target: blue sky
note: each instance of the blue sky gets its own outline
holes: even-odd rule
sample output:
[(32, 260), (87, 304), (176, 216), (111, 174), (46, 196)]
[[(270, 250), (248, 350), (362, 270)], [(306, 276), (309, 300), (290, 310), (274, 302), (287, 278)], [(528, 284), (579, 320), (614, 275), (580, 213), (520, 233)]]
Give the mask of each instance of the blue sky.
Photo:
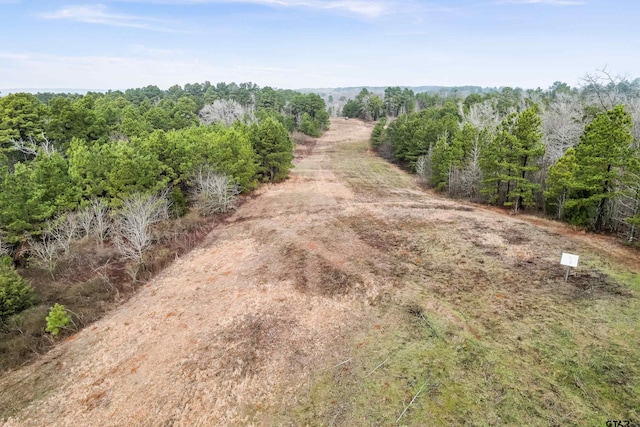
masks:
[(637, 21), (640, 17), (640, 2), (633, 0), (437, 0), (429, 1), (403, 0), (106, 0), (99, 2), (64, 0), (0, 0), (0, 88), (66, 88), (121, 89), (155, 84), (163, 88), (197, 82), (251, 82), (282, 88), (411, 85), (461, 85), (538, 87), (547, 88), (557, 79), (576, 86), (583, 75), (605, 67), (614, 73), (640, 78), (640, 32)]

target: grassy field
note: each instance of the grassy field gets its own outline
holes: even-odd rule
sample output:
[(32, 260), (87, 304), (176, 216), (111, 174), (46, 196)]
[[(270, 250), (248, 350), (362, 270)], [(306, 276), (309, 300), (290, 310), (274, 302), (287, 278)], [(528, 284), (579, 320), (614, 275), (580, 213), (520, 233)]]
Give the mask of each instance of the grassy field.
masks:
[[(415, 186), (408, 175), (367, 152), (365, 143), (343, 144), (331, 155), (337, 172), (363, 200), (370, 200), (371, 206), (364, 212), (339, 218), (338, 222), (376, 250), (366, 255), (369, 268), (392, 285), (392, 292), (376, 308), (379, 321), (354, 336), (342, 361), (310, 376), (308, 386), (296, 406), (277, 421), (291, 425), (434, 425), (605, 426), (607, 420), (640, 420), (640, 275), (614, 263), (596, 248), (518, 220), (474, 207), (414, 194)], [(558, 261), (562, 249), (581, 254), (581, 263), (566, 283)]]

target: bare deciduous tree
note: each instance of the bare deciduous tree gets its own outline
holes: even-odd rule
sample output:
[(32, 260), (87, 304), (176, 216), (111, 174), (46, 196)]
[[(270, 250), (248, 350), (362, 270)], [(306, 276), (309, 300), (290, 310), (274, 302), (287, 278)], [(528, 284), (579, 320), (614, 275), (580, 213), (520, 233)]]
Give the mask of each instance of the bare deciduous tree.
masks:
[(463, 197), (473, 200), (477, 200), (480, 195), (480, 189), (482, 177), (482, 172), (480, 166), (481, 149), (480, 136), (476, 135), (474, 140), (474, 144), (471, 149), (468, 163), (462, 170), (460, 174), (460, 182)]
[(143, 252), (151, 245), (152, 239), (151, 226), (155, 223), (168, 218), (170, 205), (166, 191), (153, 195), (135, 194), (128, 197), (122, 202), (122, 206), (115, 216), (114, 227), (114, 244), (119, 253), (125, 258), (132, 259), (138, 261), (142, 259)]
[(431, 149), (426, 155), (419, 156), (416, 160), (415, 166), (416, 172), (419, 178), (422, 183), (428, 183), (431, 175)]
[(640, 89), (636, 82), (630, 82), (626, 77), (618, 75), (614, 76), (606, 67), (591, 74), (586, 74), (582, 80), (583, 92), (588, 103), (597, 105), (604, 111), (608, 110), (617, 105), (624, 104), (631, 98), (637, 98), (640, 94)]
[(462, 195), (464, 189), (462, 182), (462, 173), (461, 168), (450, 165), (448, 173), (447, 182), (447, 191), (450, 197), (458, 197)]
[(200, 168), (194, 175), (192, 179), (193, 187), (191, 197), (199, 214), (205, 217), (225, 212), (234, 207), (237, 197), (240, 192), (239, 186), (231, 181), (227, 175), (213, 172), (210, 168), (205, 166)]
[(631, 244), (638, 239), (638, 227), (635, 221), (629, 221), (630, 218), (637, 218), (640, 213), (640, 174), (627, 169), (626, 173), (626, 182), (617, 195), (614, 201), (613, 217), (617, 222), (619, 226), (626, 234), (626, 241)]
[(640, 148), (640, 97), (636, 97), (628, 100), (625, 104), (625, 109), (630, 115), (632, 119), (632, 127), (631, 132), (634, 138), (633, 144), (635, 149)]
[(69, 213), (65, 215), (48, 222), (45, 226), (45, 232), (49, 237), (51, 239), (57, 242), (58, 247), (64, 251), (65, 255), (68, 255), (71, 244), (78, 236), (79, 232), (79, 226), (78, 215), (75, 213)]
[(206, 125), (222, 122), (227, 127), (228, 127), (235, 122), (242, 119), (246, 114), (251, 115), (251, 112), (246, 110), (241, 104), (231, 99), (227, 100), (215, 100), (212, 104), (208, 104), (203, 107), (198, 114), (201, 122)]
[(79, 230), (82, 237), (87, 237), (91, 236), (92, 232), (93, 220), (93, 212), (90, 206), (86, 206), (77, 212), (77, 217)]
[(44, 232), (37, 240), (30, 238), (29, 241), (29, 252), (38, 267), (46, 269), (52, 277), (59, 259), (59, 252), (63, 249), (60, 244), (60, 241), (54, 236), (46, 232)]
[(479, 130), (487, 130), (491, 133), (494, 133), (501, 120), (497, 107), (497, 100), (487, 100), (483, 102), (472, 104), (467, 113), (465, 110), (462, 103), (459, 104), (459, 110), (460, 114), (463, 119), (460, 125), (462, 127), (465, 123), (469, 123)]
[(92, 215), (92, 226), (93, 230), (92, 233), (98, 245), (102, 245), (107, 238), (112, 225), (109, 214), (109, 208), (105, 202), (101, 199), (93, 200), (89, 208)]
[(562, 156), (567, 149), (575, 146), (584, 130), (584, 124), (582, 121), (584, 114), (584, 109), (579, 98), (568, 94), (560, 93), (555, 100), (541, 114), (543, 141), (545, 145), (545, 153), (544, 164), (549, 165), (553, 164), (556, 160)]
[(48, 156), (56, 152), (56, 150), (52, 142), (48, 139), (44, 133), (42, 135), (42, 140), (36, 141), (33, 137), (29, 137), (25, 140), (21, 138), (17, 140), (12, 140), (14, 150), (20, 152), (29, 156), (37, 156), (40, 151), (47, 156)]

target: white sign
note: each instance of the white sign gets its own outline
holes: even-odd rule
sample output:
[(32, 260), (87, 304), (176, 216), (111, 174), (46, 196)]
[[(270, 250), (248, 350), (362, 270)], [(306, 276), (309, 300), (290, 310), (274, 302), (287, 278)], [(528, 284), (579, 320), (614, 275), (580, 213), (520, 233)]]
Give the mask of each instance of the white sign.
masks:
[(579, 256), (577, 255), (566, 253), (562, 253), (561, 261), (561, 265), (567, 266), (570, 267), (574, 267), (574, 268), (578, 266), (578, 262)]

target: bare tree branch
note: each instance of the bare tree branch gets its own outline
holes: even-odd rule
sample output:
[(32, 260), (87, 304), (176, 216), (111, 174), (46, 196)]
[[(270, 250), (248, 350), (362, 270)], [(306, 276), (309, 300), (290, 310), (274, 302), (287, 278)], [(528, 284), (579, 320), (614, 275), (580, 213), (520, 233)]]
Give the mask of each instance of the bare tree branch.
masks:
[(416, 160), (415, 166), (416, 172), (419, 178), (422, 183), (428, 183), (431, 175), (431, 149), (426, 155), (419, 156)]
[(246, 116), (251, 118), (253, 115), (253, 111), (245, 109), (241, 104), (231, 99), (227, 100), (215, 100), (212, 104), (208, 104), (203, 107), (198, 114), (201, 122), (206, 125), (222, 122), (226, 127), (230, 127), (235, 122), (242, 119)]
[(545, 153), (544, 164), (550, 165), (563, 155), (566, 150), (577, 145), (579, 139), (584, 130), (583, 115), (584, 117), (584, 109), (579, 98), (568, 94), (560, 93), (555, 100), (543, 111), (541, 116), (543, 136), (542, 140), (545, 145)]
[(63, 249), (60, 244), (60, 241), (54, 236), (44, 231), (39, 240), (29, 239), (29, 252), (33, 258), (37, 266), (46, 269), (50, 274), (52, 278), (59, 259), (59, 252)]
[(497, 100), (487, 100), (483, 102), (473, 104), (469, 107), (469, 111), (466, 113), (461, 102), (459, 105), (459, 110), (460, 114), (463, 119), (460, 126), (464, 126), (464, 123), (469, 123), (479, 130), (487, 130), (493, 134), (500, 123), (501, 119), (497, 109)]
[(25, 140), (21, 138), (16, 140), (11, 141), (13, 145), (14, 150), (20, 152), (29, 156), (37, 156), (39, 152), (47, 156), (49, 156), (57, 151), (56, 150), (52, 142), (48, 139), (44, 133), (42, 133), (42, 139), (39, 141), (34, 140), (34, 138), (30, 136)]
[(239, 186), (233, 183), (227, 175), (216, 173), (212, 171), (210, 167), (204, 166), (199, 169), (194, 175), (192, 179), (193, 187), (191, 197), (199, 213), (204, 217), (226, 212), (234, 207), (237, 197), (240, 192)]
[(48, 222), (45, 227), (45, 233), (52, 239), (56, 241), (60, 249), (64, 251), (65, 255), (68, 255), (71, 243), (78, 237), (79, 231), (78, 215), (72, 212)]
[(112, 225), (109, 215), (109, 208), (105, 202), (101, 199), (93, 200), (89, 208), (92, 215), (92, 219), (93, 235), (98, 245), (102, 245), (107, 238)]
[(169, 217), (169, 207), (168, 192), (165, 191), (159, 194), (151, 195), (135, 194), (130, 196), (122, 202), (122, 208), (115, 214), (114, 233), (114, 244), (119, 253), (125, 258), (132, 259), (138, 261), (142, 259), (143, 253), (152, 243), (151, 225)]
[(0, 235), (0, 257), (4, 255), (9, 255), (9, 246), (5, 243), (2, 235)]

